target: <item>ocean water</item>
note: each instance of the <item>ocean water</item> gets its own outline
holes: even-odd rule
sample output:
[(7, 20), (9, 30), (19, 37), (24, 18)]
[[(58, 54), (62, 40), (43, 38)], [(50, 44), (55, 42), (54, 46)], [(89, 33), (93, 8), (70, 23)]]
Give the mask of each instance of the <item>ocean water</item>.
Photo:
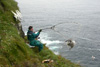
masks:
[[(47, 45), (55, 54), (59, 54), (66, 58), (67, 59), (71, 60), (73, 62), (81, 64), (84, 67), (100, 67), (100, 0), (16, 0), (18, 3), (18, 5), (23, 16), (23, 18), (22, 23), (24, 32), (26, 33), (27, 31), (28, 26), (32, 25), (34, 27), (34, 31), (36, 31), (40, 29), (47, 28), (52, 26), (58, 24), (56, 27), (55, 28), (56, 31), (55, 31), (51, 29), (47, 29), (43, 30), (43, 31), (40, 36), (41, 39), (40, 39), (43, 43), (47, 43)], [(76, 44), (74, 48), (73, 49), (69, 50), (69, 48), (64, 41), (71, 38), (76, 41)], [(91, 56), (95, 56), (95, 58), (96, 59), (92, 60)], [(61, 24), (58, 23), (63, 23)]]

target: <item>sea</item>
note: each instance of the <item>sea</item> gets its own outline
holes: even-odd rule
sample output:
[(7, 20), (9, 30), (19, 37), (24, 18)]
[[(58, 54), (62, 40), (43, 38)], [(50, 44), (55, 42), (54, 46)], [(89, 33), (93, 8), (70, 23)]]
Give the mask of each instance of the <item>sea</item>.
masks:
[[(65, 57), (65, 58), (70, 60), (75, 63), (79, 64), (84, 67), (100, 67), (100, 0), (16, 0), (18, 3), (18, 5), (22, 14), (22, 21), (21, 19), (23, 29), (26, 35), (29, 26), (33, 26), (35, 32), (39, 31), (37, 30), (43, 29), (39, 37), (41, 42), (46, 43), (46, 46), (56, 54)], [(65, 41), (69, 39), (71, 39), (76, 41), (76, 43), (74, 47), (70, 50), (69, 49), (69, 48), (65, 42)], [(94, 60), (92, 57), (93, 55), (95, 58)], [(51, 28), (54, 27), (54, 29)]]

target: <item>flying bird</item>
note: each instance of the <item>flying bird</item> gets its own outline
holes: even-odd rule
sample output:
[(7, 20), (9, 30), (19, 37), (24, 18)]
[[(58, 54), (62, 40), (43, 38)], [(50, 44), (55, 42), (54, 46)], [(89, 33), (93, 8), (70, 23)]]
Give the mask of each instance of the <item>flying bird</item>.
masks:
[(93, 61), (95, 58), (94, 56), (91, 57)]
[(72, 49), (76, 43), (74, 40), (69, 39), (69, 40), (64, 41), (66, 42), (69, 47), (70, 45), (70, 49)]

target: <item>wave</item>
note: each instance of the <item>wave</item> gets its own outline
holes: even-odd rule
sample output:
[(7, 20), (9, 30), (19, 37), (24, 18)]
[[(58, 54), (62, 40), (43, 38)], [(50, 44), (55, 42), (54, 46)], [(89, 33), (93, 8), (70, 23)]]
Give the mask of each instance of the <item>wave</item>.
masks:
[(47, 33), (41, 33), (40, 36), (41, 37), (40, 40), (42, 43), (46, 43), (47, 45), (56, 44), (63, 43), (63, 41), (57, 40), (52, 40), (52, 37), (49, 37)]
[(53, 52), (57, 55), (59, 55), (59, 52)]
[(95, 42), (96, 42), (100, 43), (100, 41), (96, 41), (88, 38), (78, 37), (77, 38), (84, 40)]
[(80, 49), (84, 48), (82, 49), (92, 50), (96, 51), (100, 51), (100, 49), (88, 48), (84, 47), (78, 47), (78, 49), (81, 48)]
[(47, 45), (54, 44), (59, 44), (64, 42), (57, 40), (52, 41), (43, 39), (39, 40), (43, 43), (46, 43)]
[[(40, 37), (39, 41), (40, 41), (45, 44), (46, 44), (47, 47), (49, 47), (49, 49), (53, 51), (56, 55), (59, 55), (59, 51), (55, 51), (58, 49), (61, 49), (63, 47), (60, 45), (54, 45), (56, 44), (65, 43), (63, 41), (57, 40), (52, 40), (52, 37), (49, 37), (47, 33), (43, 33), (43, 31), (40, 35)], [(26, 33), (25, 31), (25, 35), (28, 35)], [(30, 47), (32, 47), (31, 45)]]

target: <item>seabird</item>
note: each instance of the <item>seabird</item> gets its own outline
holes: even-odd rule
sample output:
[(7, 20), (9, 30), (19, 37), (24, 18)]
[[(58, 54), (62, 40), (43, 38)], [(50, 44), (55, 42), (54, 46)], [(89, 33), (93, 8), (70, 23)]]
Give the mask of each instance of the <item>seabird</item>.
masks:
[(93, 61), (95, 58), (94, 56), (91, 57)]
[(66, 42), (69, 47), (70, 45), (70, 49), (73, 48), (76, 43), (74, 40), (69, 39), (69, 40), (64, 41)]

